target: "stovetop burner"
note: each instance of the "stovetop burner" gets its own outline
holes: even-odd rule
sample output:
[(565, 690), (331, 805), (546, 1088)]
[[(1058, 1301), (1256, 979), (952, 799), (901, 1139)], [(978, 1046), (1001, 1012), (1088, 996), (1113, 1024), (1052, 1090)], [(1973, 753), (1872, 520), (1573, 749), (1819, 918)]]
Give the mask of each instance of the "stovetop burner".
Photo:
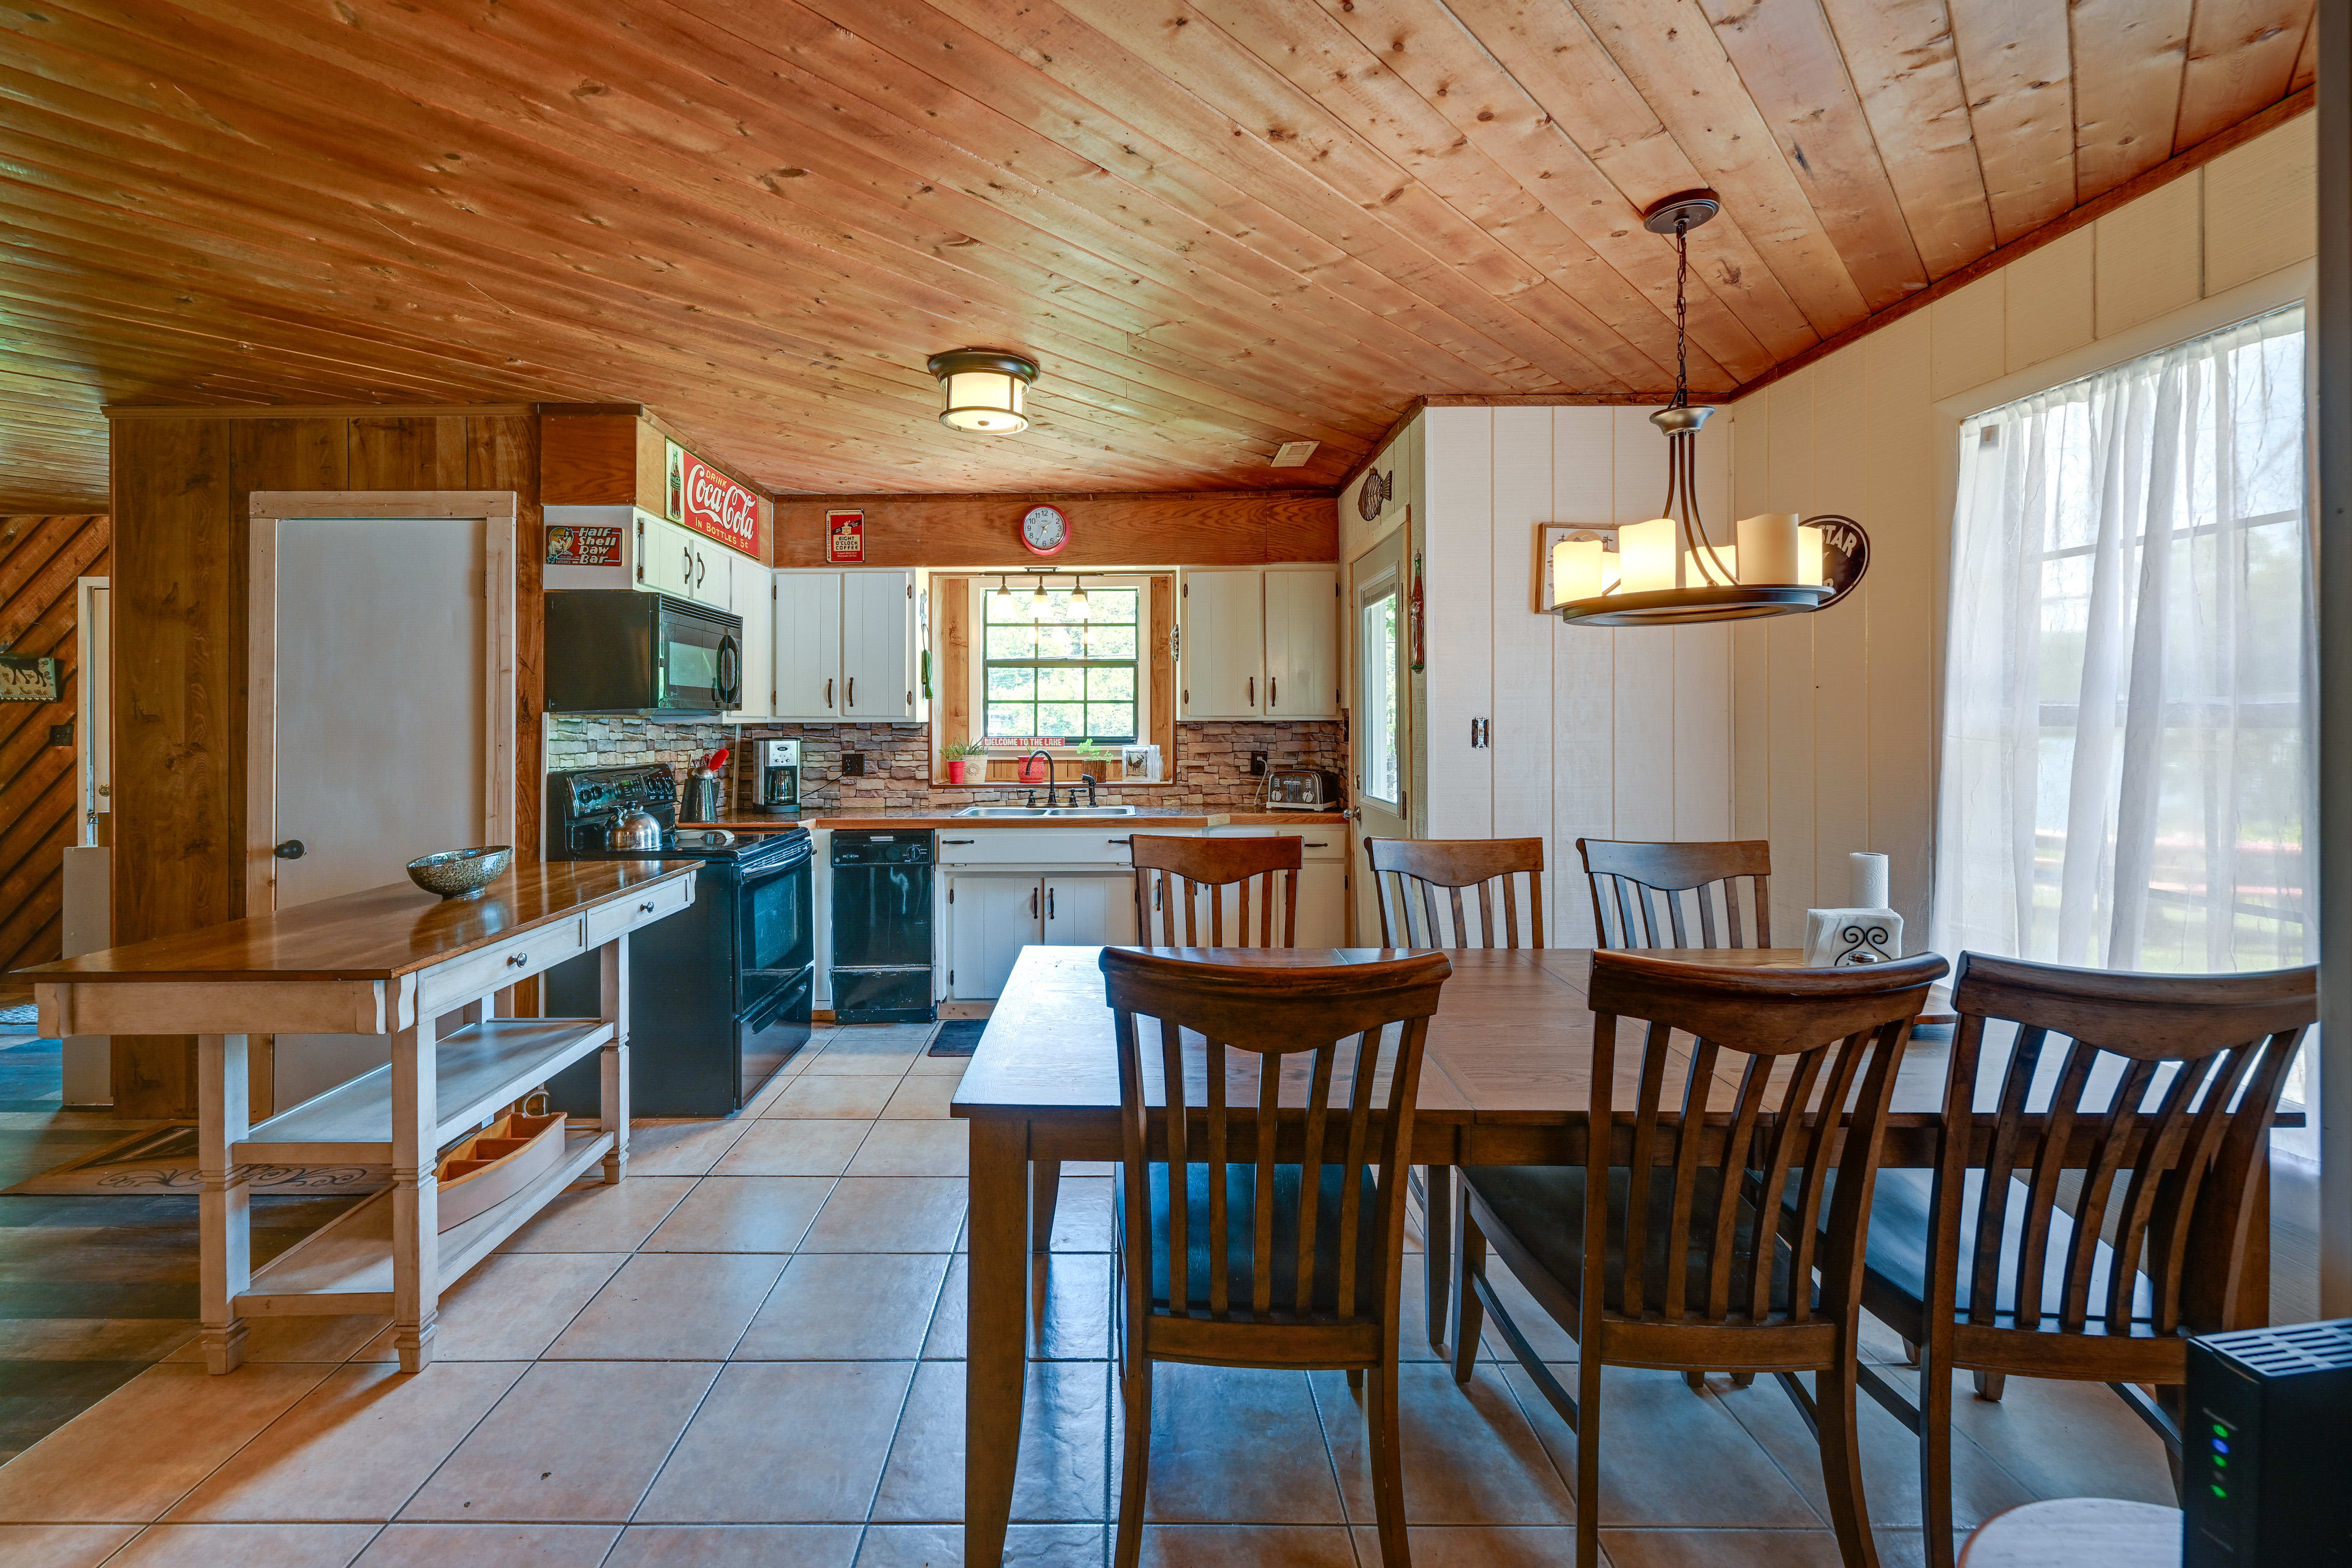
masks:
[[(677, 782), (667, 766), (656, 763), (568, 771), (548, 775), (550, 858), (584, 859), (688, 859), (748, 866), (807, 853), (808, 830), (803, 827), (757, 835), (736, 835), (721, 830), (677, 828)], [(656, 818), (663, 830), (660, 848), (614, 849), (609, 847), (610, 827), (625, 810), (642, 809)]]

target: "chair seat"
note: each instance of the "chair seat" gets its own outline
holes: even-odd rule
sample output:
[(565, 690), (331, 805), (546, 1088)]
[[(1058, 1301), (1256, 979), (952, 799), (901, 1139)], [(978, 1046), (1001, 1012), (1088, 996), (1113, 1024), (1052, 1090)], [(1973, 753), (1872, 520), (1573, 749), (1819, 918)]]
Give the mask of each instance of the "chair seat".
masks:
[[(1255, 1285), (1254, 1245), (1257, 1167), (1238, 1163), (1226, 1165), (1228, 1223), (1225, 1238), (1229, 1311), (1235, 1317), (1249, 1317)], [(1275, 1165), (1270, 1311), (1283, 1319), (1296, 1316), (1302, 1165)], [(1310, 1310), (1327, 1316), (1338, 1313), (1343, 1172), (1327, 1163), (1319, 1172)], [(1215, 1243), (1211, 1220), (1211, 1171), (1207, 1163), (1193, 1163), (1187, 1168), (1187, 1309), (1199, 1313), (1209, 1307), (1212, 1250)], [(1379, 1240), (1376, 1184), (1370, 1166), (1360, 1171), (1352, 1317), (1377, 1314)], [(1169, 1311), (1168, 1238), (1170, 1228), (1169, 1165), (1156, 1163), (1149, 1166), (1153, 1311)]]
[[(1580, 1296), (1583, 1265), (1586, 1173), (1582, 1166), (1463, 1166), (1459, 1173), (1519, 1247), (1571, 1298)], [(1698, 1171), (1692, 1204), (1694, 1221), (1686, 1231), (1685, 1297), (1691, 1307), (1703, 1307), (1709, 1298), (1706, 1249), (1687, 1243), (1689, 1232), (1709, 1222), (1717, 1212), (1717, 1172)], [(1646, 1244), (1650, 1262), (1643, 1278), (1654, 1282), (1663, 1279), (1675, 1197), (1671, 1169), (1655, 1171), (1650, 1185)], [(1610, 1254), (1604, 1262), (1605, 1300), (1621, 1302), (1624, 1267), (1622, 1236), (1631, 1172), (1620, 1166), (1610, 1171)], [(1771, 1289), (1772, 1310), (1788, 1310), (1790, 1254), (1777, 1247)], [(1752, 1210), (1744, 1204), (1735, 1223), (1736, 1247), (1743, 1255), (1752, 1232)], [(1645, 1308), (1654, 1312), (1659, 1302), (1646, 1290)], [(1739, 1299), (1738, 1279), (1734, 1280), (1734, 1300)]]
[[(1932, 1172), (1890, 1167), (1877, 1173), (1866, 1258), (1866, 1296), (1884, 1291), (1908, 1304), (1915, 1315), (1922, 1310), (1933, 1187)], [(2027, 1185), (2011, 1176), (1996, 1304), (1995, 1326), (2013, 1329), (2018, 1267), (2028, 1193)], [(2074, 1242), (2073, 1223), (2063, 1208), (2053, 1208), (2046, 1245), (2040, 1331), (2058, 1332), (2053, 1312), (2061, 1304), (2067, 1255)], [(1957, 1302), (1959, 1316), (1965, 1318), (1971, 1307), (1974, 1268), (1973, 1252), (1984, 1171), (1969, 1168), (1962, 1198)], [(2114, 1253), (2103, 1240), (2097, 1244), (2088, 1299), (2091, 1333), (2102, 1332)], [(2132, 1336), (2152, 1338), (2152, 1299), (2145, 1274), (2135, 1277)]]

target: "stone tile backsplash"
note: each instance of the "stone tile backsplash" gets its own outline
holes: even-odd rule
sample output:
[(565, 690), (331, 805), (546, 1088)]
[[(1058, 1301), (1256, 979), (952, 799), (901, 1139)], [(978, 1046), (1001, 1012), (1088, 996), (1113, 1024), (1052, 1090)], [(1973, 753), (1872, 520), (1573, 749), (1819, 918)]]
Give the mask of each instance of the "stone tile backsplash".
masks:
[[(740, 747), (739, 762), (755, 739), (798, 738), (803, 742), (803, 800), (811, 811), (837, 814), (856, 811), (955, 809), (976, 803), (1021, 801), (1026, 786), (931, 787), (930, 729), (914, 725), (726, 725), (668, 723), (635, 717), (552, 714), (547, 719), (548, 771), (662, 762), (680, 774), (720, 746)], [(1346, 778), (1344, 727), (1339, 720), (1271, 722), (1220, 721), (1179, 722), (1173, 784), (1139, 786), (1103, 785), (1101, 801), (1203, 811), (1248, 811), (1258, 807), (1263, 780), (1249, 773), (1249, 752), (1265, 751), (1272, 765), (1317, 766)], [(843, 752), (862, 753), (866, 770), (860, 777), (841, 775)], [(732, 768), (742, 807), (750, 805), (749, 770)]]

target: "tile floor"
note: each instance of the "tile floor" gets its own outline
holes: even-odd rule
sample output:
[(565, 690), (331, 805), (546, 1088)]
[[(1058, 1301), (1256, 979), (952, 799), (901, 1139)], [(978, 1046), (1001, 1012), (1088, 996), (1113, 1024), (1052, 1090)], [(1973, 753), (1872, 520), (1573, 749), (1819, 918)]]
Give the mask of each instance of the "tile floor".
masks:
[[(444, 1299), (436, 1364), (414, 1379), (398, 1376), (382, 1321), (313, 1319), (257, 1324), (245, 1368), (208, 1378), (184, 1342), (0, 1468), (0, 1560), (16, 1568), (541, 1566), (547, 1568), (949, 1568), (961, 1555), (964, 1138), (945, 1110), (962, 1061), (922, 1056), (926, 1027), (823, 1032), (740, 1118), (638, 1125), (629, 1180), (568, 1194)], [(1340, 1376), (1164, 1367), (1158, 1388), (1149, 1563), (1344, 1568), (1376, 1563), (1360, 1408)], [(1601, 1516), (1614, 1568), (1834, 1564), (1809, 1437), (1777, 1388), (1686, 1390), (1676, 1373), (1612, 1375)], [(1572, 1562), (1572, 1440), (1515, 1364), (1488, 1353), (1465, 1391), (1430, 1355), (1410, 1290), (1404, 1391), (1407, 1499), (1423, 1568), (1511, 1568)], [(1029, 1394), (1011, 1560), (1032, 1565), (1104, 1563), (1116, 1475), (1108, 1176), (1081, 1170), (1066, 1178)], [(2169, 1500), (2156, 1442), (2105, 1393), (2014, 1378), (2002, 1405), (1959, 1402), (1961, 1522), (2037, 1496), (2089, 1493)], [(1899, 1426), (1871, 1411), (1868, 1478), (1888, 1563), (1919, 1562), (1912, 1445)], [(1541, 1353), (1572, 1360), (1573, 1345), (1528, 1310)], [(11, 1264), (5, 1293), (41, 1262)]]

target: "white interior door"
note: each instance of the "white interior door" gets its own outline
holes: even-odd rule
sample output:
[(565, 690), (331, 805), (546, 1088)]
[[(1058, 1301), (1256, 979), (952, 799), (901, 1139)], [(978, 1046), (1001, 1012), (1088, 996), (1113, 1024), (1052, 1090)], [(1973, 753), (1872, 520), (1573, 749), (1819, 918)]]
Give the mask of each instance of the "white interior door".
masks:
[[(1406, 796), (1411, 741), (1410, 684), (1406, 677), (1407, 611), (1403, 590), (1403, 531), (1391, 533), (1353, 562), (1349, 572), (1349, 680), (1356, 837), (1410, 837), (1410, 807)], [(1363, 946), (1380, 942), (1381, 931), (1373, 879), (1360, 845), (1350, 846), (1350, 861), (1357, 865), (1355, 940)]]
[[(257, 913), (405, 881), (406, 862), (436, 850), (511, 841), (513, 771), (513, 498), (497, 495), (504, 514), (486, 517), (478, 497), (420, 497), (473, 515), (254, 517), (247, 908)], [(274, 1102), (288, 1106), (383, 1062), (385, 1045), (378, 1037), (278, 1037), (275, 1056)], [(319, 497), (311, 510), (345, 498)]]

